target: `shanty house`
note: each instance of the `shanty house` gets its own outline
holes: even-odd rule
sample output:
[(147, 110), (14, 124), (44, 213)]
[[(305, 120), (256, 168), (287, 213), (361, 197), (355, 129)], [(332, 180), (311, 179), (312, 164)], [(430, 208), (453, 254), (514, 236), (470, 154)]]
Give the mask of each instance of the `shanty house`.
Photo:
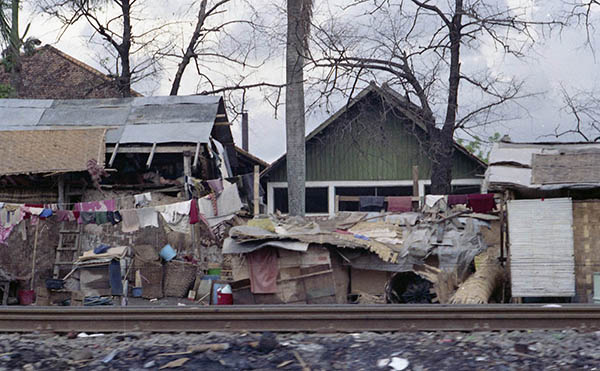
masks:
[[(58, 264), (69, 263), (76, 257), (58, 258), (58, 251), (69, 240), (70, 247), (79, 252), (89, 251), (101, 245), (151, 249), (158, 260), (157, 250), (168, 243), (182, 256), (187, 255), (205, 268), (207, 264), (221, 262), (219, 231), (212, 232), (219, 224), (232, 218), (242, 205), (240, 197), (252, 195), (250, 191), (244, 193), (240, 175), (250, 172), (257, 162), (253, 156), (235, 148), (223, 100), (219, 97), (205, 96), (177, 96), (74, 100), (36, 100), (0, 99), (0, 211), (7, 215), (18, 207), (33, 207), (39, 210), (74, 210), (83, 204), (100, 202), (117, 210), (134, 210), (141, 205), (151, 211), (150, 227), (138, 229), (141, 224), (129, 230), (102, 220), (89, 224), (60, 220), (56, 216), (35, 218), (35, 222), (24, 220), (16, 225), (4, 217), (0, 226), (0, 267), (20, 280), (32, 280), (32, 287), (41, 286), (44, 278), (63, 277), (66, 271), (56, 269)], [(205, 224), (182, 223), (178, 229), (156, 217), (159, 207), (188, 201), (192, 198), (209, 205)], [(220, 197), (214, 196), (214, 206), (202, 197), (210, 192), (206, 180), (218, 180), (225, 188)], [(158, 278), (153, 284), (161, 290), (161, 274), (143, 273)], [(160, 297), (150, 286), (145, 286), (148, 294)], [(188, 203), (185, 214), (191, 211)], [(94, 209), (101, 213), (108, 209)]]
[(511, 274), (512, 297), (518, 300), (534, 298), (552, 298), (587, 303), (600, 296), (600, 286), (594, 284), (598, 270), (598, 253), (600, 249), (600, 231), (597, 226), (600, 216), (600, 174), (598, 170), (600, 143), (523, 143), (501, 142), (494, 146), (491, 152), (484, 187), (491, 192), (503, 193), (506, 205), (507, 224), (504, 248)]
[[(306, 138), (306, 209), (309, 214), (334, 215), (336, 211), (358, 211), (358, 196), (404, 196), (413, 195), (413, 167), (418, 165), (418, 183), (419, 197), (429, 193), (431, 162), (426, 153), (427, 149), (419, 140), (425, 133), (425, 128), (416, 124), (401, 114), (397, 106), (411, 104), (389, 88), (371, 84), (353, 99), (309, 134)], [(479, 193), (486, 164), (455, 142), (455, 148), (452, 173), (453, 193)], [(287, 212), (286, 158), (285, 153), (262, 174), (262, 180), (267, 186), (267, 200), (268, 210), (271, 214), (276, 210)]]

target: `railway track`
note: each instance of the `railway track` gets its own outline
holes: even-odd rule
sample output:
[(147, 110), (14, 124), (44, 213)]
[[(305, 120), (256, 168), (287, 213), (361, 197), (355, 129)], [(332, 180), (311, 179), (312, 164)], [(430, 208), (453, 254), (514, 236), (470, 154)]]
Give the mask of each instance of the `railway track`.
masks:
[(563, 305), (559, 307), (546, 307), (539, 305), (488, 305), (466, 306), (424, 305), (307, 305), (301, 306), (266, 306), (170, 307), (159, 308), (135, 307), (0, 307), (0, 332), (28, 332), (39, 331), (62, 332), (128, 332), (135, 331), (158, 332), (253, 331), (264, 331), (293, 332), (297, 331), (320, 332), (394, 331), (472, 331), (576, 328), (585, 331), (600, 331), (600, 306), (588, 305)]

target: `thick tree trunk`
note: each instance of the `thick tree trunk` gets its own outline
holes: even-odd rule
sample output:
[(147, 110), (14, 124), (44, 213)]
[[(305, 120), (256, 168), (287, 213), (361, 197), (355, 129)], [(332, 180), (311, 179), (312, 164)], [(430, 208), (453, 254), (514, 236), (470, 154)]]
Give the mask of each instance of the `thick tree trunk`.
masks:
[(443, 195), (450, 194), (451, 192), (452, 168), (454, 147), (453, 142), (453, 137), (441, 130), (435, 129), (429, 134), (430, 154), (430, 158), (432, 163), (431, 176), (431, 194), (439, 194)]
[(463, 8), (463, 0), (455, 0), (455, 12), (449, 27), (450, 49), (450, 54), (449, 83), (446, 116), (441, 130), (430, 130), (429, 135), (432, 165), (431, 182), (431, 192), (434, 194), (448, 194), (451, 192), (452, 170), (454, 143), (453, 137), (454, 133), (458, 106), (458, 92), (460, 80), (460, 48)]
[(287, 154), (286, 159), (288, 190), (289, 215), (300, 216), (305, 216), (305, 180), (306, 176), (305, 147), (305, 114), (303, 80), (303, 73), (304, 59), (302, 53), (304, 49), (305, 31), (301, 20), (303, 0), (287, 0), (287, 19), (286, 70), (286, 136)]

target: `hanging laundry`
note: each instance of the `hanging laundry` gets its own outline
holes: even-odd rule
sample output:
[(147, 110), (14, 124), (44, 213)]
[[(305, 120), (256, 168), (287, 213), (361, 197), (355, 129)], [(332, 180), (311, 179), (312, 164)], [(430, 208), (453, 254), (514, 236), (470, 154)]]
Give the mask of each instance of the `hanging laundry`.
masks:
[(397, 197), (387, 197), (388, 203), (387, 211), (392, 212), (408, 212), (412, 211), (412, 196), (399, 196)]
[(6, 244), (6, 241), (9, 237), (11, 233), (14, 228), (14, 225), (12, 225), (7, 228), (0, 226), (0, 244)]
[(57, 221), (63, 222), (68, 221), (72, 221), (76, 220), (72, 211), (68, 210), (58, 210), (57, 209), (56, 214)]
[(139, 220), (139, 224), (141, 228), (148, 227), (158, 227), (158, 214), (154, 208), (150, 207), (142, 208), (135, 209)]
[(470, 194), (466, 197), (468, 198), (468, 205), (474, 212), (479, 213), (488, 213), (492, 211), (495, 207), (494, 194)]
[(150, 192), (146, 192), (146, 193), (134, 195), (135, 207), (137, 208), (141, 208), (149, 206), (150, 202), (152, 201), (152, 197)]
[(199, 219), (199, 217), (198, 204), (196, 199), (192, 199), (190, 203), (190, 207), (189, 216), (190, 216), (189, 220), (190, 224), (194, 224), (198, 223)]
[(214, 193), (218, 195), (222, 192), (224, 188), (223, 185), (223, 180), (221, 179), (211, 179), (213, 180), (208, 180), (206, 181), (209, 186)]
[(448, 206), (452, 206), (460, 204), (464, 204), (466, 205), (468, 201), (467, 195), (448, 195)]
[(95, 216), (95, 224), (99, 225), (106, 224), (109, 222), (108, 219), (107, 212), (103, 211), (98, 211), (100, 212), (94, 212)]
[(83, 212), (83, 210), (80, 214), (81, 224), (91, 224), (96, 222), (96, 217), (95, 212)]
[(190, 211), (191, 200), (186, 201), (165, 205), (156, 206), (155, 208), (161, 215), (167, 223), (175, 223), (178, 215), (188, 215)]
[(107, 218), (109, 222), (113, 225), (115, 225), (121, 222), (123, 220), (119, 211), (110, 211), (108, 212), (107, 213)]
[(359, 196), (359, 211), (381, 211), (384, 205), (385, 199), (383, 196)]
[(443, 195), (426, 195), (425, 198), (425, 205), (431, 208), (432, 207), (434, 207), (439, 201), (444, 199), (446, 197)]
[(220, 196), (217, 199), (217, 207), (218, 213), (214, 213), (213, 202), (208, 196), (198, 199), (199, 212), (205, 217), (211, 227), (212, 227), (226, 220), (233, 218), (236, 214), (243, 207), (236, 184), (232, 184), (227, 181), (222, 184), (224, 184), (224, 189)]
[(48, 208), (44, 208), (42, 212), (40, 213), (39, 217), (42, 218), (47, 218), (53, 215), (53, 214), (52, 210)]
[(249, 272), (251, 288), (251, 292), (255, 294), (262, 294), (277, 293), (277, 278), (279, 271), (277, 255), (276, 249), (271, 247), (264, 247), (245, 255), (247, 261)]
[(138, 215), (135, 209), (127, 209), (125, 210), (121, 210), (120, 213), (122, 217), (122, 231), (125, 233), (129, 233), (133, 232), (138, 231), (140, 227), (139, 222)]
[(175, 218), (170, 221), (172, 222), (165, 222), (167, 226), (171, 231), (186, 234), (191, 234), (191, 226), (189, 220), (189, 216), (187, 215), (176, 214)]
[[(96, 201), (76, 203), (74, 206), (74, 211), (80, 211), (78, 212), (84, 211), (88, 212), (105, 211), (114, 211), (116, 208), (116, 204), (115, 200), (105, 200), (101, 201)], [(77, 219), (79, 224), (83, 224), (82, 220), (80, 215)]]

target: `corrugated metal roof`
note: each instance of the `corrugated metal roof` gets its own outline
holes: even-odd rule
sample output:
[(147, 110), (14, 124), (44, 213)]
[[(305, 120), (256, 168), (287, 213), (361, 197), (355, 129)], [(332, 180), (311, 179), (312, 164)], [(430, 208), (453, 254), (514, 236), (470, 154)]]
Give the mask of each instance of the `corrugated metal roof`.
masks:
[(214, 96), (169, 96), (167, 97), (149, 97), (73, 100), (44, 100), (4, 99), (0, 100), (0, 131), (65, 129), (67, 127), (102, 127), (109, 128), (105, 141), (110, 144), (123, 143), (165, 143), (172, 142), (195, 143), (199, 142), (207, 143), (223, 98)]

